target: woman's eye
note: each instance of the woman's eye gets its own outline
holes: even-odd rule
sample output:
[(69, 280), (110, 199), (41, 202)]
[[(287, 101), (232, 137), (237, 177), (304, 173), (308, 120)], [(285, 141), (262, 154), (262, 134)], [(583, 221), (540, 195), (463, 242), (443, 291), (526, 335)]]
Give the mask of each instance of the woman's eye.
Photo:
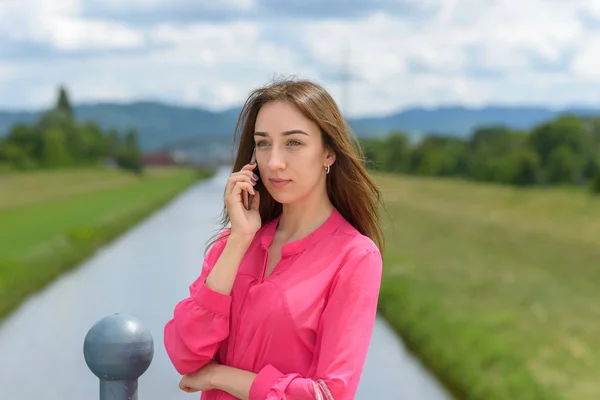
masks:
[[(257, 142), (256, 143), (256, 147), (261, 147), (268, 146), (270, 142), (262, 140)], [(297, 146), (302, 144), (302, 143), (296, 140), (291, 140), (287, 142), (288, 145)]]

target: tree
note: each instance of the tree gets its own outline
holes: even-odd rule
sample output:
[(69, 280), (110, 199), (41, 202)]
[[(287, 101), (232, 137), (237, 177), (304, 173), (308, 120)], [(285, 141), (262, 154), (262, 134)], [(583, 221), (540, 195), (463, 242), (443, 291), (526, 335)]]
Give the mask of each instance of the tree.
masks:
[(79, 139), (78, 141), (81, 159), (90, 162), (95, 162), (108, 155), (108, 140), (103, 136), (100, 127), (95, 123), (91, 122), (87, 122), (84, 124), (80, 125), (78, 131)]
[(598, 171), (595, 176), (592, 180), (590, 187), (592, 193), (596, 194), (600, 194), (600, 171)]
[(373, 170), (384, 170), (385, 164), (385, 156), (386, 152), (385, 145), (384, 141), (379, 138), (370, 138), (366, 139), (360, 139), (360, 146), (364, 156), (366, 160), (366, 168)]
[[(85, 159), (85, 151), (83, 139), (80, 133), (80, 125), (66, 114), (58, 110), (54, 109), (46, 112), (42, 114), (34, 126), (34, 130), (40, 135), (43, 136), (53, 130), (58, 130), (64, 133), (65, 139), (65, 145), (70, 156), (73, 160), (80, 161)], [(42, 157), (41, 153), (38, 157)]]
[(507, 183), (519, 186), (528, 186), (535, 185), (539, 180), (540, 163), (539, 156), (531, 149), (525, 148), (519, 151), (514, 152), (510, 158), (508, 158), (508, 173), (506, 177), (506, 183)]
[(6, 138), (7, 143), (17, 146), (25, 156), (32, 159), (39, 158), (42, 150), (42, 142), (41, 135), (36, 130), (29, 126), (22, 124), (15, 124), (9, 132)]
[(584, 122), (578, 117), (566, 115), (549, 122), (543, 124), (533, 129), (530, 138), (529, 144), (539, 154), (542, 167), (546, 168), (550, 161), (550, 157), (553, 151), (562, 146), (570, 150), (575, 159), (577, 169), (582, 168), (584, 161), (593, 145), (593, 139)]
[(551, 183), (571, 183), (574, 181), (577, 171), (577, 163), (572, 150), (565, 145), (561, 145), (553, 150), (550, 154), (547, 166), (547, 180)]
[(467, 170), (467, 144), (464, 140), (455, 137), (438, 135), (433, 135), (425, 138), (415, 147), (411, 153), (410, 162), (410, 171), (421, 175), (438, 176), (451, 176), (464, 175)]
[(385, 146), (385, 153), (384, 157), (385, 170), (390, 172), (403, 173), (408, 172), (410, 160), (410, 146), (408, 137), (403, 132), (394, 132), (387, 137), (384, 144)]
[(586, 161), (583, 167), (582, 174), (582, 178), (586, 181), (591, 181), (596, 175), (600, 170), (600, 151), (597, 151), (595, 154), (591, 155)]
[(117, 130), (111, 129), (108, 133), (106, 137), (106, 144), (107, 156), (112, 158), (116, 158), (119, 150), (120, 144), (120, 140), (119, 135)]
[(527, 134), (522, 132), (512, 131), (506, 127), (499, 125), (493, 125), (489, 126), (484, 126), (476, 129), (469, 142), (468, 167), (468, 175), (472, 178), (481, 181), (489, 181), (507, 183), (511, 183), (515, 172), (513, 163), (517, 161), (521, 155)]
[(69, 164), (70, 158), (66, 145), (66, 141), (65, 134), (58, 129), (54, 128), (47, 132), (44, 136), (44, 153), (43, 160), (45, 165), (49, 167), (62, 166)]
[(35, 167), (35, 163), (32, 158), (27, 155), (23, 148), (14, 143), (4, 141), (0, 147), (0, 161), (5, 162), (14, 167), (21, 170), (30, 169)]
[[(423, 168), (421, 167), (427, 157), (429, 157), (428, 154), (432, 152), (443, 144), (444, 140), (443, 136), (435, 136), (431, 135), (423, 138), (413, 147), (410, 153), (409, 166), (409, 170), (411, 173), (418, 174), (423, 173)], [(429, 168), (425, 168), (425, 170), (429, 170)]]
[(58, 99), (57, 101), (56, 110), (60, 111), (61, 112), (65, 115), (71, 118), (73, 117), (72, 108), (69, 99), (69, 97), (65, 88), (61, 86), (59, 89)]
[(44, 112), (32, 125), (18, 124), (13, 126), (5, 139), (0, 144), (0, 162), (4, 162), (16, 168), (24, 169), (42, 167), (52, 167), (66, 165), (85, 165), (98, 162), (101, 158), (109, 156), (116, 160), (118, 164), (125, 168), (139, 172), (142, 168), (141, 153), (138, 143), (137, 132), (129, 131), (122, 140), (117, 130), (112, 130), (105, 135), (99, 125), (93, 122), (79, 123), (74, 119), (66, 90), (61, 87), (59, 93), (56, 107)]
[(477, 152), (484, 153), (489, 156), (494, 155), (504, 155), (511, 152), (514, 148), (513, 143), (514, 142), (511, 130), (506, 127), (499, 125), (492, 125), (490, 126), (484, 126), (476, 129), (473, 134), (469, 143), (470, 150), (473, 152)]
[(129, 170), (136, 173), (141, 173), (143, 169), (141, 156), (141, 152), (137, 143), (137, 132), (131, 129), (126, 135), (122, 146), (117, 153), (116, 162), (121, 168)]
[(595, 145), (600, 146), (600, 117), (597, 117), (592, 119), (590, 128), (591, 134), (593, 141), (597, 144)]

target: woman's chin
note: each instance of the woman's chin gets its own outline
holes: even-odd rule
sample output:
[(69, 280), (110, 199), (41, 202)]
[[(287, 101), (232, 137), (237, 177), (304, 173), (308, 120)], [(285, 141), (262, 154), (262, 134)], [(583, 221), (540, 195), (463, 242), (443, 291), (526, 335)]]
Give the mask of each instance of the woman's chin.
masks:
[(295, 202), (297, 199), (297, 197), (290, 193), (279, 193), (275, 189), (274, 193), (270, 193), (274, 200), (279, 203), (283, 205), (291, 204)]

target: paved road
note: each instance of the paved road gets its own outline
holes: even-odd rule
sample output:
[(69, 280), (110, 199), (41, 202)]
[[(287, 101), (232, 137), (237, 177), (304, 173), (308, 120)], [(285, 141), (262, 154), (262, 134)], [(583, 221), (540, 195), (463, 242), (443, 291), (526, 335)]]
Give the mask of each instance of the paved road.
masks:
[[(88, 369), (83, 357), (83, 340), (88, 330), (96, 321), (115, 312), (128, 313), (138, 318), (151, 330), (155, 343), (154, 359), (146, 373), (140, 378), (139, 400), (172, 400), (198, 398), (195, 394), (182, 393), (177, 387), (179, 376), (172, 367), (162, 346), (162, 330), (165, 322), (170, 318), (174, 304), (187, 294), (188, 284), (197, 276), (202, 260), (204, 243), (216, 228), (222, 202), (223, 183), (228, 171), (223, 170), (213, 179), (193, 186), (174, 201), (103, 249), (78, 268), (60, 278), (45, 290), (33, 296), (0, 326), (0, 399), (21, 400), (37, 399), (52, 400), (86, 400), (98, 398), (98, 381)], [(445, 400), (449, 398), (409, 354), (384, 321), (378, 319), (357, 399)]]

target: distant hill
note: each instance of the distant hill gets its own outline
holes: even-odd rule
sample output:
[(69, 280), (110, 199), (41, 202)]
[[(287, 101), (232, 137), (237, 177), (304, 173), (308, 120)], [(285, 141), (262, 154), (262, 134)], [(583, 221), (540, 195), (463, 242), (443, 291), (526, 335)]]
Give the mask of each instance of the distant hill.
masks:
[[(132, 128), (138, 131), (142, 148), (146, 150), (158, 149), (169, 142), (180, 141), (185, 139), (221, 135), (227, 140), (231, 139), (240, 109), (235, 108), (221, 112), (213, 112), (199, 108), (175, 106), (153, 102), (136, 102), (128, 104), (105, 103), (95, 104), (84, 104), (73, 107), (79, 121), (94, 120), (105, 129), (115, 128), (122, 132)], [(394, 130), (402, 130), (415, 135), (439, 133), (467, 136), (478, 126), (490, 124), (501, 124), (518, 129), (526, 129), (566, 112), (582, 115), (600, 115), (600, 109), (582, 108), (557, 111), (549, 108), (517, 106), (511, 107), (492, 106), (479, 108), (455, 107), (448, 106), (427, 109), (421, 108), (411, 108), (391, 115), (352, 119), (348, 122), (359, 137), (384, 135)], [(0, 112), (0, 137), (5, 135), (15, 123), (33, 123), (40, 113), (35, 111), (13, 112)]]
[[(79, 105), (73, 107), (75, 116), (79, 121), (92, 120), (96, 122), (104, 129), (116, 129), (120, 132), (124, 132), (129, 129), (136, 129), (139, 134), (141, 146), (146, 150), (159, 148), (166, 143), (183, 139), (219, 134), (231, 136), (235, 125), (237, 116), (230, 111), (216, 113), (197, 108), (180, 107), (151, 102), (138, 102), (129, 104), (116, 104), (110, 103)], [(4, 136), (13, 125), (20, 122), (31, 123), (39, 116), (39, 112), (0, 112), (0, 136)]]
[(554, 110), (549, 108), (520, 106), (504, 107), (494, 106), (478, 108), (470, 108), (458, 106), (449, 106), (426, 109), (422, 108), (411, 108), (389, 116), (358, 119), (349, 121), (356, 131), (365, 134), (372, 132), (376, 134), (383, 132), (388, 132), (395, 129), (399, 129), (414, 133), (422, 134), (441, 133), (462, 136), (469, 136), (475, 128), (482, 125), (499, 124), (505, 125), (515, 129), (529, 129), (538, 124), (564, 113), (572, 113), (585, 116), (600, 115), (600, 108), (596, 109), (577, 108), (562, 110)]

